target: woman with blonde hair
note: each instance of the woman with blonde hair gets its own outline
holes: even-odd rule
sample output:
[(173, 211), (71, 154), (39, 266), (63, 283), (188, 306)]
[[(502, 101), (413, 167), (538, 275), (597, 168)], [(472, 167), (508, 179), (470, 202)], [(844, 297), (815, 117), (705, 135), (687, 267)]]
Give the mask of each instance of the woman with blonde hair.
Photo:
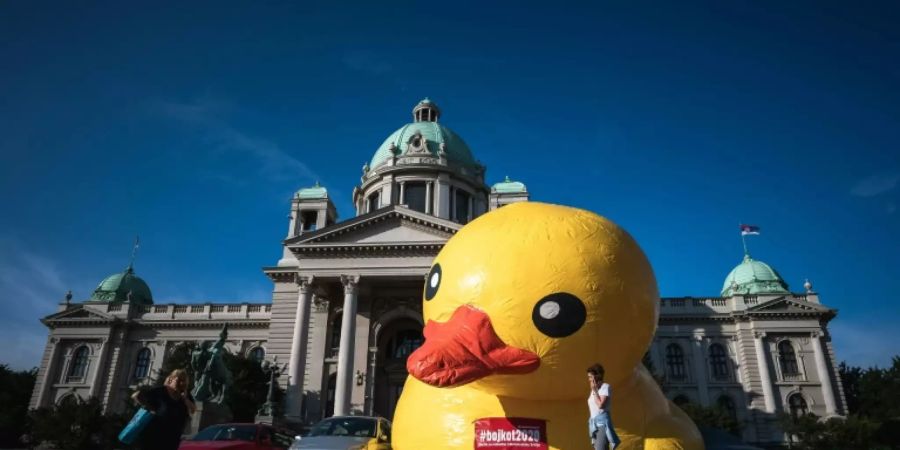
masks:
[(149, 450), (177, 450), (180, 444), (182, 434), (188, 417), (196, 411), (195, 401), (188, 390), (190, 382), (187, 372), (183, 369), (175, 369), (167, 376), (163, 385), (146, 390), (141, 390), (135, 393), (132, 397), (136, 402), (153, 414), (153, 418), (147, 426), (141, 433), (140, 442), (140, 447)]

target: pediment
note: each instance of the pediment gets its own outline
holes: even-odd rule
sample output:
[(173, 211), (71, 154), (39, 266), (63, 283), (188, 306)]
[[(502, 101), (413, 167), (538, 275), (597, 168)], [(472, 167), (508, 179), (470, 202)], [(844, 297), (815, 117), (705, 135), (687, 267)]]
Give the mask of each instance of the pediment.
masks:
[(833, 310), (814, 303), (803, 301), (799, 301), (785, 297), (780, 297), (748, 309), (747, 313), (754, 313), (789, 314), (815, 314), (832, 313)]
[(49, 315), (42, 320), (45, 324), (55, 322), (66, 322), (70, 321), (81, 322), (111, 321), (115, 318), (108, 314), (78, 305), (57, 313)]
[(286, 241), (287, 245), (292, 248), (311, 246), (319, 247), (333, 245), (337, 246), (356, 245), (368, 246), (389, 245), (442, 244), (460, 229), (461, 225), (402, 207), (392, 206), (330, 226), (309, 234), (297, 236)]

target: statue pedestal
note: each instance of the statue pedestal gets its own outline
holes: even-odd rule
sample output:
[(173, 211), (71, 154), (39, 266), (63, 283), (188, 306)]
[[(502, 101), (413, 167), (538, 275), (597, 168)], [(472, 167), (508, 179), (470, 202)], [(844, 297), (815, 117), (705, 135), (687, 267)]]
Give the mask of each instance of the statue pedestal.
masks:
[(201, 402), (197, 404), (197, 411), (191, 416), (190, 429), (190, 434), (192, 435), (209, 426), (229, 422), (232, 420), (232, 414), (230, 409), (227, 405), (214, 403)]

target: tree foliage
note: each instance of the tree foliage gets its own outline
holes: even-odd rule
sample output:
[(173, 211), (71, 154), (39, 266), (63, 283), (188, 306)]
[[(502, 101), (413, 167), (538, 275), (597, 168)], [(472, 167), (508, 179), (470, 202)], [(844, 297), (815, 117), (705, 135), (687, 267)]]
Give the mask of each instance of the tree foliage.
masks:
[(84, 401), (77, 396), (72, 396), (58, 404), (33, 410), (29, 413), (30, 431), (30, 441), (61, 450), (107, 450), (128, 448), (117, 440), (118, 433), (127, 424), (128, 418), (123, 415), (104, 415), (101, 401), (94, 397)]
[(25, 432), (27, 412), (31, 396), (34, 388), (37, 372), (36, 368), (25, 371), (13, 371), (4, 363), (0, 367), (0, 405), (0, 448), (9, 448), (16, 447), (19, 443), (19, 439)]
[[(258, 410), (266, 400), (268, 377), (262, 369), (260, 363), (256, 361), (243, 356), (225, 352), (223, 356), (224, 363), (232, 374), (233, 384), (228, 390), (225, 397), (225, 404), (230, 408), (234, 422), (253, 422)], [(166, 377), (174, 369), (186, 369), (191, 381), (189, 389), (193, 389), (197, 375), (191, 367), (191, 353), (198, 348), (198, 343), (186, 342), (174, 348), (164, 361), (162, 366), (156, 375), (155, 384), (162, 385)]]
[(864, 450), (885, 449), (890, 448), (876, 442), (875, 436), (878, 424), (870, 420), (851, 415), (845, 419), (839, 418), (831, 418), (824, 421), (814, 414), (807, 414), (796, 418), (784, 413), (780, 418), (783, 431), (792, 436), (792, 448), (799, 450)]
[(838, 372), (841, 378), (849, 414), (846, 419), (833, 418), (823, 421), (812, 413), (796, 418), (789, 415), (782, 415), (781, 421), (784, 431), (794, 437), (794, 448), (802, 450), (820, 450), (843, 449), (853, 450), (900, 449), (900, 357), (895, 356), (890, 367), (883, 369), (875, 367), (867, 369), (849, 366), (845, 363), (840, 364)]
[(724, 409), (717, 407), (705, 407), (691, 403), (680, 406), (681, 408), (692, 420), (699, 427), (717, 428), (728, 432), (739, 437), (741, 430), (741, 426), (738, 421), (734, 418)]
[(258, 410), (266, 400), (268, 377), (261, 367), (259, 362), (240, 355), (233, 355), (227, 352), (223, 360), (233, 376), (233, 384), (226, 395), (226, 402), (231, 410), (234, 422), (253, 422)]

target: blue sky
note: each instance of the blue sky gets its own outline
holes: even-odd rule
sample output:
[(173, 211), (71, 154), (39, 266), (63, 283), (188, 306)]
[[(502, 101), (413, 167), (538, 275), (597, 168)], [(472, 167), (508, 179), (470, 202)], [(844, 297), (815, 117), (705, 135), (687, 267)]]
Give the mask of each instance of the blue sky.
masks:
[(291, 192), (320, 180), (333, 194), (342, 220), (351, 217), (350, 195), (363, 165), (389, 133), (409, 121), (412, 105), (427, 95), (443, 108), (442, 122), (463, 136), (494, 182), (508, 175), (527, 184), (533, 199), (588, 208), (619, 222), (637, 238), (653, 262), (663, 296), (716, 296), (727, 273), (742, 258), (738, 223), (758, 224), (764, 233), (750, 241), (752, 254), (776, 267), (797, 292), (808, 277), (826, 304), (840, 310), (831, 327), (839, 359), (858, 365), (885, 364), (900, 351), (897, 300), (900, 260), (900, 87), (900, 6), (895, 2), (728, 2), (454, 3), (218, 2), (0, 2), (0, 198), (5, 212), (0, 220), (0, 361), (22, 368), (37, 364), (47, 333), (37, 318), (52, 312), (68, 288), (84, 300), (103, 277), (126, 267), (136, 233), (142, 241), (135, 270), (150, 284), (157, 302), (269, 301), (271, 285), (259, 269), (278, 261)]

